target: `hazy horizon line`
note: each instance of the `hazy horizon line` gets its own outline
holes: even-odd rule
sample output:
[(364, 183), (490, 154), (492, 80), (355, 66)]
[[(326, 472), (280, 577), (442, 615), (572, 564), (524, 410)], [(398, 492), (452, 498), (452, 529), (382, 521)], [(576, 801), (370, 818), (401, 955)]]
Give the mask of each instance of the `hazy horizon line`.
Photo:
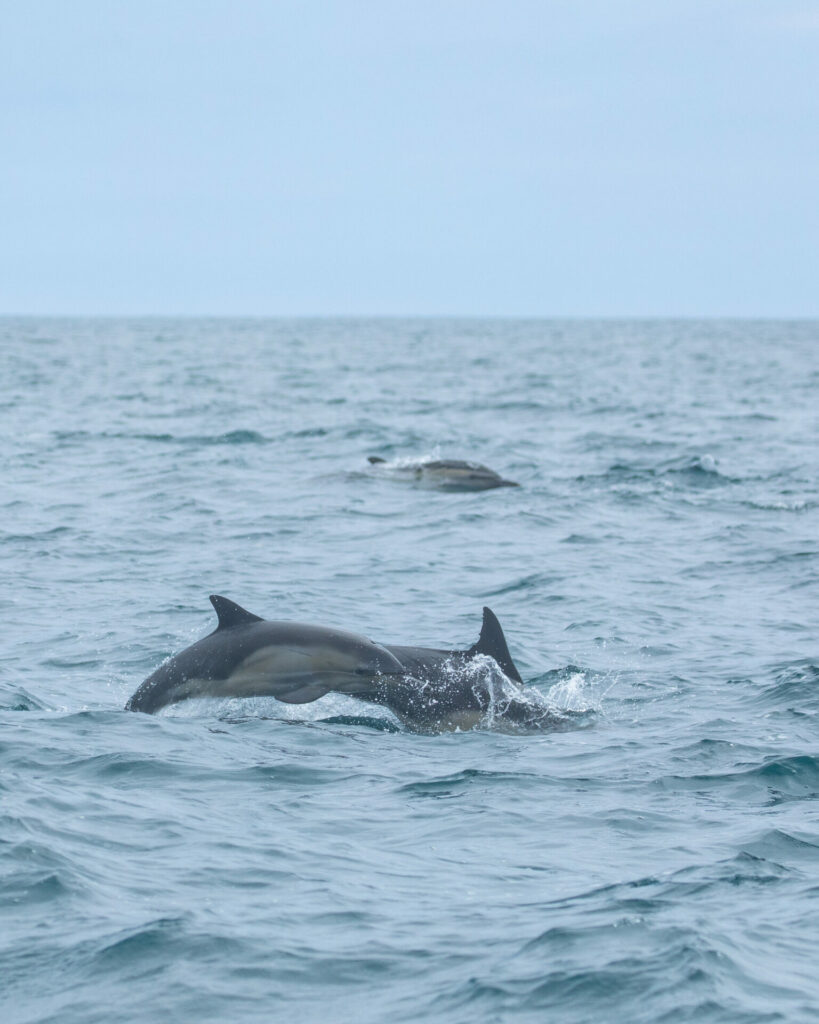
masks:
[(819, 312), (803, 314), (695, 313), (432, 313), (272, 313), (139, 312), (70, 312), (48, 313), (26, 312), (0, 312), (0, 320), (28, 319), (53, 320), (81, 319), (120, 320), (152, 319), (177, 320), (298, 320), (326, 321), (333, 320), (478, 320), (513, 321), (726, 321), (744, 322), (819, 321)]

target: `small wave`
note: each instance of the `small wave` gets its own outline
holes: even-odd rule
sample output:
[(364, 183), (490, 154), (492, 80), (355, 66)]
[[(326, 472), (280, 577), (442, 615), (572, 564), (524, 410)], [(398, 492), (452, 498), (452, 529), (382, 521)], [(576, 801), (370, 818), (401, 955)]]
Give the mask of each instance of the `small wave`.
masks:
[(179, 435), (167, 432), (158, 433), (150, 432), (102, 432), (98, 434), (92, 434), (86, 431), (57, 431), (54, 436), (59, 441), (78, 441), (93, 438), (104, 440), (112, 440), (145, 441), (154, 443), (201, 447), (225, 445), (266, 444), (270, 443), (270, 439), (254, 430), (246, 429), (237, 429), (219, 434), (209, 435)]
[(346, 725), (371, 729), (376, 731), (398, 733), (402, 731), (398, 725), (388, 719), (369, 716), (343, 715), (335, 715), (330, 717), (317, 720), (322, 724), (339, 725)]
[(740, 503), (744, 507), (760, 511), (799, 513), (810, 511), (819, 507), (819, 500), (803, 499), (789, 499), (747, 500)]
[(99, 947), (95, 952), (94, 959), (96, 963), (109, 969), (120, 964), (130, 967), (135, 962), (147, 959), (154, 960), (161, 958), (163, 961), (170, 951), (188, 945), (187, 927), (189, 920), (187, 916), (172, 918), (161, 918), (127, 930), (101, 942)]
[(71, 895), (71, 890), (57, 873), (52, 872), (39, 877), (13, 876), (3, 881), (0, 885), (0, 895), (4, 901), (25, 905), (51, 902)]
[[(78, 887), (76, 867), (71, 858), (62, 855), (48, 845), (29, 839), (21, 842), (3, 841), (4, 878), (0, 881), (0, 894), (4, 902), (21, 904), (50, 902), (71, 895)], [(4, 834), (9, 835), (12, 821), (7, 815), (4, 820)]]
[(804, 860), (815, 866), (819, 852), (819, 846), (817, 842), (801, 838), (782, 829), (771, 829), (763, 832), (755, 839), (743, 845), (743, 851), (753, 856), (776, 862), (792, 860)]
[(776, 757), (767, 759), (761, 764), (737, 767), (726, 771), (666, 776), (655, 781), (653, 785), (672, 790), (703, 791), (716, 788), (733, 787), (740, 791), (744, 800), (749, 801), (756, 798), (768, 807), (787, 802), (819, 799), (819, 758), (807, 755), (797, 755), (790, 757)]
[(767, 779), (796, 778), (803, 784), (808, 784), (812, 787), (817, 787), (817, 795), (819, 795), (819, 758), (808, 755), (797, 755), (790, 757), (772, 759), (759, 769), (759, 777)]
[(537, 572), (519, 577), (507, 583), (486, 592), (486, 597), (494, 597), (527, 591), (534, 591), (540, 594), (544, 588), (548, 589), (561, 579), (553, 573)]
[(142, 439), (151, 440), (170, 440), (182, 444), (198, 446), (242, 445), (249, 444), (267, 444), (269, 439), (256, 431), (245, 429), (239, 429), (216, 435), (199, 435), (175, 437), (164, 435), (158, 435), (154, 437), (145, 434)]
[(772, 708), (781, 709), (797, 707), (801, 710), (819, 710), (819, 665), (811, 661), (804, 660), (793, 663), (780, 670), (775, 678), (774, 685), (761, 690), (754, 698), (755, 702)]
[[(139, 789), (168, 780), (195, 780), (201, 777), (201, 767), (188, 763), (178, 763), (173, 761), (117, 752), (85, 756), (63, 764), (64, 776), (78, 778), (97, 785), (114, 783), (123, 789)], [(148, 728), (157, 728), (161, 719), (148, 720)], [(139, 727), (143, 727), (143, 723), (139, 721)], [(82, 712), (78, 714), (95, 714)]]
[(754, 413), (734, 414), (725, 414), (717, 417), (724, 422), (777, 422), (780, 418), (774, 415), (755, 412)]
[(730, 477), (722, 473), (718, 467), (718, 461), (713, 455), (707, 454), (688, 456), (670, 460), (655, 467), (647, 474), (669, 485), (679, 482), (691, 487), (700, 488), (708, 488), (723, 484), (740, 482), (737, 478)]
[(300, 764), (258, 764), (252, 766), (235, 769), (231, 774), (241, 778), (275, 784), (276, 787), (283, 786), (309, 789), (349, 781), (350, 773), (331, 769), (316, 768)]
[(5, 533), (0, 536), (0, 542), (7, 544), (23, 544), (62, 536), (66, 534), (71, 534), (75, 532), (71, 527), (65, 526), (58, 526), (45, 530), (26, 533)]
[(48, 706), (44, 703), (36, 698), (23, 688), (19, 687), (6, 691), (0, 692), (0, 711), (40, 711), (47, 710)]
[(397, 787), (397, 791), (413, 796), (438, 799), (451, 799), (458, 796), (477, 785), (483, 787), (513, 783), (517, 792), (522, 784), (536, 781), (540, 778), (531, 773), (515, 773), (474, 769), (466, 769), (446, 776), (408, 783)]
[[(733, 856), (715, 863), (695, 864), (667, 873), (647, 875), (631, 880), (602, 885), (548, 902), (547, 906), (552, 914), (567, 910), (580, 911), (587, 915), (612, 914), (619, 918), (623, 914), (653, 914), (670, 905), (677, 905), (696, 896), (724, 893), (726, 885), (734, 889), (740, 886), (765, 887), (788, 881), (792, 878), (792, 870), (767, 856), (745, 848)], [(775, 836), (771, 844), (769, 834), (761, 839), (761, 845), (769, 844), (769, 851), (781, 841)], [(528, 948), (539, 948), (545, 937), (540, 936), (530, 942)], [(661, 821), (656, 824), (660, 827), (665, 823)]]
[[(753, 976), (732, 953), (731, 946), (694, 928), (665, 922), (648, 913), (609, 914), (605, 920), (575, 925), (559, 923), (548, 928), (508, 960), (501, 976), (473, 976), (438, 998), (439, 1008), (482, 1019), (510, 1020), (522, 1014), (531, 1018), (585, 1021), (632, 1020), (672, 1021), (725, 1020), (764, 1021), (779, 1017), (756, 1013), (757, 1001), (775, 996), (790, 997), (792, 993)], [(743, 1004), (738, 1004), (735, 993), (743, 993)]]
[(318, 437), (326, 437), (330, 432), (327, 428), (321, 427), (310, 427), (288, 432), (280, 436), (280, 440), (309, 438)]
[(667, 486), (679, 483), (695, 488), (707, 488), (719, 485), (742, 482), (738, 478), (730, 477), (720, 471), (717, 458), (708, 453), (686, 456), (682, 456), (657, 464), (641, 462), (623, 462), (613, 463), (604, 473), (578, 476), (576, 480), (580, 483), (598, 483), (607, 481), (616, 484), (658, 481)]

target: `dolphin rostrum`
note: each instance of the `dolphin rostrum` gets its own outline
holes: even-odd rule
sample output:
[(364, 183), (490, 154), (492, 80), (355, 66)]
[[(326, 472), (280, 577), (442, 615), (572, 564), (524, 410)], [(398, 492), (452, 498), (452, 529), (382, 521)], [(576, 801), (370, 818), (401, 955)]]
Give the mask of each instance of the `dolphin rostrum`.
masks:
[[(485, 607), (479, 640), (465, 651), (378, 644), (362, 636), (340, 630), (311, 625), (263, 620), (222, 596), (210, 597), (219, 619), (216, 630), (166, 661), (142, 683), (127, 703), (126, 710), (153, 713), (166, 706), (194, 697), (229, 697), (272, 696), (289, 704), (309, 703), (333, 691), (390, 708), (409, 729), (429, 731), (477, 726), (492, 706), (498, 706), (506, 719), (514, 723), (527, 723), (536, 709), (523, 693), (521, 677), (512, 660), (498, 619)], [(501, 672), (484, 671), (490, 666)]]

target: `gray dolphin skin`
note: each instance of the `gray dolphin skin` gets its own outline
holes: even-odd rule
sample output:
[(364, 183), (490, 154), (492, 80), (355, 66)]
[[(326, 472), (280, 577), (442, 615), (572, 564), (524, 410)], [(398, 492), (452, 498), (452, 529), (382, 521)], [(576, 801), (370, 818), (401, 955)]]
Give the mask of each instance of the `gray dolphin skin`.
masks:
[(442, 490), (463, 491), (476, 491), (493, 489), (503, 487), (519, 487), (518, 483), (501, 477), (498, 473), (481, 464), (469, 461), (449, 459), (441, 460), (423, 460), (393, 463), (377, 456), (369, 456), (368, 460), (371, 465), (383, 465), (400, 477), (404, 477), (435, 486)]
[(381, 645), (353, 633), (318, 626), (263, 620), (226, 598), (214, 595), (210, 598), (219, 620), (215, 631), (169, 659), (142, 683), (127, 703), (126, 710), (153, 713), (169, 705), (195, 697), (229, 697), (270, 696), (287, 703), (309, 703), (332, 691), (389, 708), (406, 727), (418, 732), (472, 728), (480, 723), (493, 701), (498, 680), (468, 670), (477, 657), (493, 658), (514, 693), (503, 693), (503, 716), (511, 722), (524, 722), (532, 717), (533, 704), (524, 697), (521, 677), (512, 660), (500, 624), (490, 609), (485, 608), (479, 641), (464, 651), (411, 646)]
[(403, 666), (389, 651), (362, 636), (340, 630), (288, 622), (265, 621), (224, 597), (213, 594), (210, 599), (219, 618), (215, 631), (165, 662), (141, 684), (126, 705), (126, 710), (154, 713), (164, 707), (194, 697), (235, 697), (270, 696), (287, 703), (309, 703), (331, 691), (351, 694), (372, 689), (374, 678), (403, 673)]

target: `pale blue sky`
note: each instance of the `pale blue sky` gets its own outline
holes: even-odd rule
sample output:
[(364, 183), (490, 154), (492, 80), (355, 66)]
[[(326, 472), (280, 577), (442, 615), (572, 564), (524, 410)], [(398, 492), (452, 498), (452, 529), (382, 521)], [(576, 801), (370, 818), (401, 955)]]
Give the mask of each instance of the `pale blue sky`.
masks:
[(662, 315), (819, 316), (819, 3), (812, 0), (352, 0), (26, 0), (0, 9), (0, 313)]

